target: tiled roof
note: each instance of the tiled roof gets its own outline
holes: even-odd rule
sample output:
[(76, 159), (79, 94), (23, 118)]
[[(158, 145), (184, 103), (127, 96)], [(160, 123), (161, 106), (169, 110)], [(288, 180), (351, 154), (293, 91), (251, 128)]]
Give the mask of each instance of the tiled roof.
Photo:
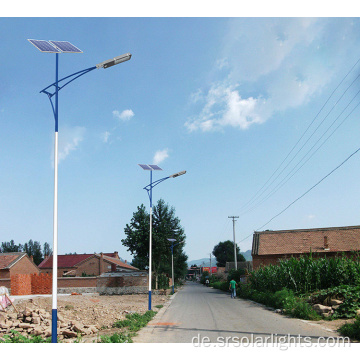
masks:
[[(347, 252), (360, 250), (360, 226), (351, 226), (347, 227), (320, 228), (312, 229), (287, 230), (277, 231), (271, 231), (255, 232), (253, 238), (252, 255), (293, 254), (299, 254), (312, 252), (320, 252), (324, 253), (333, 252)], [(328, 246), (325, 248), (325, 236), (327, 239)]]
[(107, 256), (104, 254), (103, 258), (105, 259), (103, 260), (114, 264), (120, 267), (129, 269), (134, 270), (140, 270), (137, 268), (132, 266), (127, 263), (125, 263), (119, 259), (114, 258)]
[[(75, 266), (79, 263), (94, 255), (95, 254), (76, 254), (72, 255), (58, 255), (58, 268), (70, 268)], [(51, 256), (46, 259), (45, 259), (40, 263), (38, 267), (41, 269), (48, 268), (52, 268), (53, 266), (53, 257)], [(115, 256), (113, 253), (110, 253), (106, 255), (112, 258)]]
[(26, 255), (26, 253), (24, 252), (17, 252), (13, 253), (0, 253), (0, 269), (7, 269), (11, 267), (17, 261), (22, 257)]

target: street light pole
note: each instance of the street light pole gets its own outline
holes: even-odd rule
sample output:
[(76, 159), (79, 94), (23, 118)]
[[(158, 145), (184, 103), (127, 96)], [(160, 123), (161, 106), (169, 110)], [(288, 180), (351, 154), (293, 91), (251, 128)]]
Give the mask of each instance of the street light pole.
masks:
[[(58, 109), (59, 107), (58, 94), (60, 90), (71, 82), (90, 71), (100, 68), (106, 68), (117, 64), (124, 61), (130, 60), (132, 54), (125, 54), (119, 57), (105, 61), (90, 68), (85, 69), (65, 77), (59, 80), (58, 72), (59, 64), (59, 53), (82, 53), (82, 51), (70, 43), (65, 41), (52, 41), (28, 39), (30, 43), (34, 45), (39, 51), (47, 53), (56, 53), (55, 82), (40, 91), (48, 96), (51, 104), (55, 121), (54, 169), (54, 196), (53, 229), (53, 250), (52, 293), (52, 330), (51, 339), (52, 343), (57, 343), (57, 287), (58, 253)], [(63, 85), (59, 87), (59, 83), (67, 79), (71, 79)], [(53, 86), (54, 86), (55, 90), (54, 92), (47, 90)], [(52, 101), (52, 96), (55, 96), (55, 107)]]
[(148, 194), (150, 202), (150, 224), (149, 247), (149, 275), (148, 306), (148, 310), (151, 310), (151, 304), (152, 286), (151, 288), (152, 282), (152, 191), (153, 187), (166, 180), (170, 178), (174, 178), (185, 174), (187, 171), (182, 171), (152, 182), (152, 170), (163, 170), (159, 166), (155, 165), (137, 164), (144, 170), (150, 170), (150, 184), (144, 187)]
[(171, 243), (172, 260), (172, 294), (174, 294), (174, 268), (173, 255), (173, 251), (174, 245), (177, 245), (175, 244), (174, 244), (176, 240), (177, 239), (168, 239)]
[(234, 250), (234, 258), (235, 266), (235, 270), (237, 270), (237, 252), (235, 238), (235, 220), (236, 222), (235, 218), (239, 218), (239, 216), (228, 216), (228, 218), (232, 218), (233, 222), (233, 234)]

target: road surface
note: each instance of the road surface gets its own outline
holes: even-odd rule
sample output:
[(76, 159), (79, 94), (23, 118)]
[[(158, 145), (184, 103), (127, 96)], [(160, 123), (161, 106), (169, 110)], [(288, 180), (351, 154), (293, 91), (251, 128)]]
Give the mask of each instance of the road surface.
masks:
[(334, 342), (338, 334), (314, 324), (298, 319), (290, 318), (277, 313), (251, 301), (239, 299), (231, 299), (230, 294), (204, 286), (198, 283), (188, 282), (175, 296), (168, 307), (161, 309), (156, 318), (149, 322), (148, 326), (140, 330), (137, 336), (133, 338), (133, 342), (140, 343), (232, 343), (244, 344), (249, 343), (278, 343), (287, 337), (288, 342), (298, 343), (323, 342), (331, 340)]

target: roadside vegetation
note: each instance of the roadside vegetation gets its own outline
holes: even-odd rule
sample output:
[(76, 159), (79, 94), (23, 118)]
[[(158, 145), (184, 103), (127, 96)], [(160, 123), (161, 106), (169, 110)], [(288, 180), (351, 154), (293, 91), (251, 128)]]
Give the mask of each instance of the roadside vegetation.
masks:
[(110, 336), (101, 336), (99, 343), (133, 343), (132, 339), (136, 334), (141, 328), (146, 326), (148, 322), (152, 320), (152, 318), (156, 315), (156, 311), (150, 310), (144, 314), (134, 313), (126, 315), (126, 319), (115, 322), (113, 325), (114, 328), (118, 328), (124, 330), (120, 333), (115, 333)]
[[(317, 258), (311, 254), (297, 258), (291, 258), (280, 261), (278, 265), (268, 265), (251, 272), (248, 276), (246, 285), (239, 282), (241, 274), (233, 272), (229, 274), (227, 281), (221, 280), (213, 276), (209, 277), (210, 286), (224, 291), (228, 291), (231, 278), (235, 279), (238, 283), (237, 294), (240, 298), (249, 299), (273, 308), (286, 315), (303, 319), (314, 320), (355, 319), (354, 323), (345, 324), (339, 330), (342, 335), (358, 340), (360, 336), (360, 319), (358, 314), (360, 307), (360, 257), (358, 252), (351, 257), (339, 256), (335, 258)], [(322, 315), (313, 308), (314, 304), (320, 304), (324, 306), (330, 306), (333, 301), (338, 301), (338, 305), (332, 307), (330, 312)], [(209, 274), (205, 274), (201, 280), (202, 284)]]

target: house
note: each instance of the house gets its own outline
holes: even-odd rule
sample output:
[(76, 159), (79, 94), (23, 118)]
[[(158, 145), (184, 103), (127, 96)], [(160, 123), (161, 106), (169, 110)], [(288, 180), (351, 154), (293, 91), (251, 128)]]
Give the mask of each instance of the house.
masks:
[[(118, 252), (113, 253), (87, 254), (58, 255), (57, 277), (70, 276), (98, 276), (107, 272), (130, 271), (138, 271), (138, 269), (128, 264), (126, 260), (122, 261), (118, 256)], [(40, 273), (52, 273), (53, 261), (52, 255), (49, 257), (45, 258), (43, 262), (39, 264)]]
[(39, 269), (29, 256), (28, 256), (26, 252), (10, 252), (8, 253), (0, 253), (0, 279), (10, 279), (11, 276), (18, 274), (39, 274)]
[(253, 236), (252, 252), (253, 266), (254, 271), (262, 265), (275, 264), (281, 259), (292, 257), (297, 257), (311, 253), (315, 256), (322, 257), (332, 257), (341, 254), (348, 256), (355, 251), (360, 251), (360, 226), (349, 226), (345, 227), (337, 227), (308, 229), (288, 230), (255, 232)]

